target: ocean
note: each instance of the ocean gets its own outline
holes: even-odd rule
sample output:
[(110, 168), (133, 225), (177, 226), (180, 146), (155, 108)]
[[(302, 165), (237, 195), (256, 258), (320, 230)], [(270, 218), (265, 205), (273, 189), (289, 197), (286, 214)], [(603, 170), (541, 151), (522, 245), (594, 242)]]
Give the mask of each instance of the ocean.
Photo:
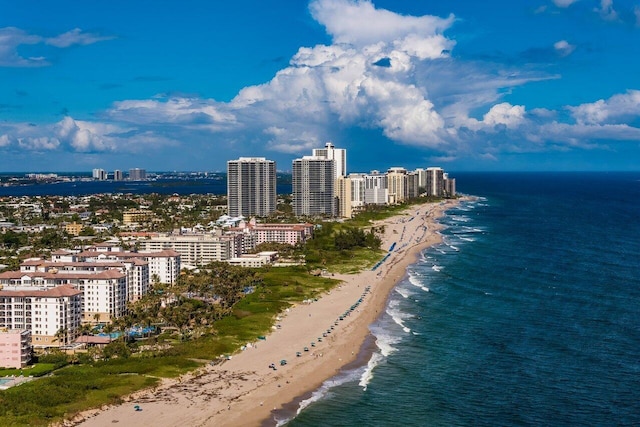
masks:
[(444, 243), (424, 251), (389, 297), (386, 311), (370, 329), (373, 337), (362, 352), (374, 354), (368, 362), (347, 368), (309, 396), (305, 396), (297, 415), (279, 413), (280, 424), (291, 426), (556, 426), (640, 426), (640, 173), (456, 173), (458, 190), (478, 198), (447, 212), (442, 219)]

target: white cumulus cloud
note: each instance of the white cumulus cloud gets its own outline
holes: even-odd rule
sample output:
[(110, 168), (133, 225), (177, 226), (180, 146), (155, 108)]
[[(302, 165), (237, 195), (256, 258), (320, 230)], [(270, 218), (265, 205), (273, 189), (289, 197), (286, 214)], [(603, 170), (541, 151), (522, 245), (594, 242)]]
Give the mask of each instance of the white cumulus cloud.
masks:
[(632, 119), (640, 117), (640, 90), (629, 90), (623, 94), (617, 94), (606, 100), (602, 99), (592, 103), (588, 103), (573, 107), (568, 107), (576, 121), (581, 124), (602, 124), (615, 123), (618, 121)]
[[(451, 26), (454, 20), (453, 14), (445, 19), (433, 16), (425, 16), (419, 17), (405, 16), (383, 9), (378, 9), (368, 0), (316, 0), (311, 2), (310, 9), (314, 18), (325, 27), (336, 43), (344, 43), (360, 47), (382, 42), (402, 41), (410, 36), (419, 36), (424, 40), (438, 35)], [(453, 42), (449, 41), (446, 48), (452, 48)]]
[(518, 105), (512, 105), (506, 102), (504, 102), (493, 106), (483, 117), (483, 122), (488, 125), (492, 126), (501, 124), (510, 127), (515, 127), (523, 122), (525, 114), (525, 107)]
[(574, 45), (569, 44), (566, 40), (561, 40), (555, 43), (554, 44), (554, 48), (559, 55), (563, 57), (570, 55), (576, 48), (576, 46)]

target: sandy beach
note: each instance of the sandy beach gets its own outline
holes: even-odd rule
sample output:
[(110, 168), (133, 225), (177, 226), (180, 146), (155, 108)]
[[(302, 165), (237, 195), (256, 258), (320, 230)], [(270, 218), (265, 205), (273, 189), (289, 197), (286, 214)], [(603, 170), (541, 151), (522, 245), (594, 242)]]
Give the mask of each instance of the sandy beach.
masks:
[[(394, 249), (378, 268), (351, 275), (334, 275), (343, 282), (316, 301), (296, 305), (281, 314), (276, 322), (278, 326), (264, 341), (257, 341), (225, 362), (214, 366), (208, 365), (177, 380), (165, 380), (156, 388), (135, 393), (125, 399), (125, 403), (84, 412), (67, 425), (97, 426), (130, 425), (175, 426), (247, 426), (274, 425), (272, 412), (317, 388), (327, 379), (338, 373), (343, 366), (355, 360), (362, 344), (369, 334), (369, 325), (375, 321), (384, 309), (390, 291), (405, 276), (407, 266), (414, 262), (420, 251), (441, 241), (437, 219), (458, 201), (451, 201), (413, 206), (401, 214), (374, 224), (385, 226), (382, 248), (387, 250), (395, 243)], [(142, 410), (136, 411), (134, 405), (138, 405)], [(286, 365), (279, 364), (285, 358)]]

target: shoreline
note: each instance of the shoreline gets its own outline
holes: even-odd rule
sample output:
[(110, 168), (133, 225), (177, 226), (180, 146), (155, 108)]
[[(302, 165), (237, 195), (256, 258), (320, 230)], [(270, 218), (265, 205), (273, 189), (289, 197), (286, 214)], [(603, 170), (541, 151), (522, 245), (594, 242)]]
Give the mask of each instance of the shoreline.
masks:
[[(267, 336), (267, 340), (258, 342), (219, 365), (207, 365), (176, 380), (164, 380), (154, 389), (142, 390), (124, 398), (122, 404), (83, 412), (64, 425), (106, 426), (120, 423), (125, 425), (150, 424), (157, 426), (188, 425), (201, 426), (276, 425), (275, 416), (295, 415), (301, 402), (308, 398), (328, 380), (338, 375), (359, 359), (366, 365), (376, 348), (369, 328), (384, 312), (391, 292), (406, 275), (407, 266), (415, 263), (421, 251), (443, 241), (438, 231), (443, 228), (437, 221), (446, 210), (458, 204), (460, 200), (448, 200), (441, 202), (416, 205), (395, 216), (376, 222), (375, 226), (385, 225), (381, 248), (389, 249), (395, 242), (394, 249), (376, 270), (368, 270), (350, 275), (334, 275), (342, 282), (311, 304), (299, 303), (278, 316), (277, 321), (280, 327)], [(287, 365), (279, 366), (279, 360), (287, 360)], [(374, 345), (365, 351), (367, 340)], [(141, 411), (134, 411), (134, 405), (140, 405)], [(344, 317), (351, 306), (353, 311)]]

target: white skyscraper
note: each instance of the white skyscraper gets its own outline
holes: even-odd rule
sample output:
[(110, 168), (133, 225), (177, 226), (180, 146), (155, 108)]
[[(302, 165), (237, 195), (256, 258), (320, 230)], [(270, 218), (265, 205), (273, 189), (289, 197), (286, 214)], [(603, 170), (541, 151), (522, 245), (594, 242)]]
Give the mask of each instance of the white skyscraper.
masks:
[(325, 148), (311, 150), (314, 157), (319, 157), (336, 161), (335, 162), (335, 170), (334, 177), (336, 178), (348, 175), (347, 174), (346, 161), (346, 149), (336, 149), (330, 141), (325, 144)]
[(243, 216), (248, 217), (253, 215), (266, 216), (276, 210), (276, 165), (274, 161), (263, 158), (256, 158), (242, 157), (237, 160), (227, 161), (228, 212), (229, 216)]
[(292, 182), (293, 204), (294, 213), (297, 215), (305, 215), (309, 216), (318, 215), (326, 215), (331, 216), (335, 215), (335, 196), (334, 191), (336, 179), (334, 179), (335, 161), (326, 157), (308, 156), (294, 160), (292, 165), (293, 173)]
[(100, 180), (106, 180), (107, 176), (107, 174), (105, 170), (103, 169), (93, 169), (92, 174), (93, 179)]

